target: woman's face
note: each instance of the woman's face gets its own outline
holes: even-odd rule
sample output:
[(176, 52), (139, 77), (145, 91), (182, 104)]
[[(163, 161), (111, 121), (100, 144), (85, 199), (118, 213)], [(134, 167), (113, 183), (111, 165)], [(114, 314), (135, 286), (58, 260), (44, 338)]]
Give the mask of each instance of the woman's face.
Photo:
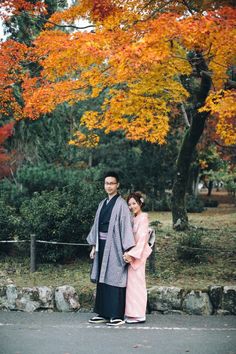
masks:
[(132, 198), (128, 201), (128, 205), (131, 212), (135, 215), (139, 214), (141, 211), (141, 207), (139, 203), (133, 198)]

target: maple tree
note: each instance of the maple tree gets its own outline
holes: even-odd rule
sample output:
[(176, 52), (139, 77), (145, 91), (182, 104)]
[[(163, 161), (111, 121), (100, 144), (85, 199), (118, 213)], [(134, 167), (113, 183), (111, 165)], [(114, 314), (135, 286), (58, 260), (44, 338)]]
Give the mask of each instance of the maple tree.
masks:
[[(22, 86), (24, 104), (20, 108), (16, 105), (15, 119), (27, 118), (35, 119), (54, 110), (60, 104), (66, 102), (71, 105), (92, 97), (97, 97), (106, 90), (106, 97), (99, 111), (86, 111), (81, 120), (80, 132), (76, 133), (78, 140), (74, 139), (71, 143), (85, 146), (87, 133), (89, 146), (100, 141), (96, 132), (100, 129), (107, 133), (119, 130), (124, 131), (127, 138), (134, 140), (144, 140), (154, 143), (164, 144), (170, 128), (170, 113), (177, 108), (183, 112), (188, 124), (178, 158), (176, 177), (173, 189), (173, 223), (176, 228), (185, 228), (188, 223), (184, 198), (186, 190), (187, 179), (193, 152), (204, 130), (205, 122), (209, 116), (216, 121), (217, 135), (226, 144), (236, 144), (236, 129), (234, 123), (236, 110), (234, 85), (230, 84), (229, 71), (235, 64), (236, 50), (234, 45), (236, 32), (235, 26), (236, 12), (232, 1), (188, 1), (102, 0), (81, 0), (68, 9), (53, 14), (40, 34), (34, 42), (34, 46), (28, 50), (30, 60), (36, 60), (43, 67), (39, 77), (32, 77), (23, 71)], [(77, 24), (77, 19), (85, 19), (90, 22), (83, 32)], [(11, 78), (12, 70), (18, 64), (14, 63), (5, 70)], [(186, 83), (189, 79), (194, 82), (195, 90), (191, 90)], [(191, 101), (191, 117), (187, 105)], [(2, 75), (0, 79), (4, 84), (7, 79)], [(22, 62), (22, 58), (18, 58), (17, 63)], [(21, 73), (15, 68), (20, 78)], [(3, 95), (6, 102), (10, 101)], [(5, 50), (2, 44), (1, 52)]]
[(17, 0), (2, 0), (1, 3), (0, 12), (0, 16), (5, 20), (14, 15), (20, 13), (18, 12), (26, 11), (30, 12), (30, 13), (35, 15), (40, 14), (44, 14), (46, 13), (46, 9), (45, 2), (43, 1), (37, 1)]
[(0, 109), (1, 119), (7, 119), (8, 117), (12, 117), (16, 120), (23, 118), (23, 110), (22, 112), (23, 105), (17, 100), (16, 89), (18, 85), (22, 82), (25, 75), (22, 66), (25, 59), (26, 61), (26, 56), (28, 49), (25, 45), (12, 40), (9, 40), (1, 44), (0, 57), (1, 66), (0, 67), (0, 95), (1, 99), (0, 104)]
[[(9, 151), (14, 151), (14, 158), (12, 162), (8, 161), (7, 165), (11, 164), (13, 172), (21, 165), (22, 161), (33, 161), (38, 150), (38, 143), (35, 144), (35, 136), (36, 132), (34, 132), (34, 142), (31, 143), (32, 130), (35, 130), (35, 122), (22, 120), (23, 117), (22, 110), (24, 104), (22, 96), (22, 83), (25, 77), (29, 76), (37, 76), (40, 70), (37, 60), (30, 55), (30, 46), (41, 30), (43, 26), (52, 13), (66, 5), (66, 0), (47, 0), (43, 1), (27, 0), (7, 0), (1, 1), (0, 12), (0, 16), (3, 21), (3, 29), (8, 40), (4, 39), (0, 45), (0, 108), (0, 125), (10, 121), (14, 118), (17, 121), (14, 128), (14, 138), (7, 140), (5, 145)], [(9, 175), (8, 170), (8, 166), (5, 166), (6, 171), (5, 175)], [(39, 120), (38, 125), (43, 124), (43, 120)], [(53, 131), (49, 133), (53, 134)]]
[(0, 127), (0, 179), (3, 177), (8, 175), (11, 174), (11, 161), (13, 154), (14, 153), (9, 153), (5, 147), (4, 146), (5, 141), (13, 134), (14, 122), (10, 122)]
[(3, 144), (7, 138), (11, 136), (13, 132), (14, 122), (10, 122), (12, 123), (5, 124), (4, 126), (0, 127), (0, 160), (1, 162), (4, 161), (8, 160), (8, 156), (5, 154), (7, 153), (3, 153)]

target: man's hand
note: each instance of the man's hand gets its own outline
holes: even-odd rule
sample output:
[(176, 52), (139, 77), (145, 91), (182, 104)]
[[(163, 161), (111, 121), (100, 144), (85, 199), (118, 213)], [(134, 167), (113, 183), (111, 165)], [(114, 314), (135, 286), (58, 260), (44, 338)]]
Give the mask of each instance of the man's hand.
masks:
[(95, 246), (93, 246), (91, 251), (90, 254), (90, 259), (94, 259), (95, 257)]
[(134, 257), (130, 256), (126, 251), (123, 256), (123, 260), (127, 263), (128, 263), (132, 262), (133, 258)]

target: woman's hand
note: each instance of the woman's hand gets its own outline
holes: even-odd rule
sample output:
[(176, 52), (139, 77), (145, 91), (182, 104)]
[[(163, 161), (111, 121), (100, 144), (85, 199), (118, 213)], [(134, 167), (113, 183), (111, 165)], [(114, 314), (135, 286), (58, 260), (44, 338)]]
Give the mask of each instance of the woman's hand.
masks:
[(127, 263), (131, 263), (133, 259), (132, 255), (131, 257), (126, 251), (123, 256), (123, 260)]
[(90, 254), (90, 259), (94, 259), (95, 257), (95, 246), (93, 246), (91, 251)]

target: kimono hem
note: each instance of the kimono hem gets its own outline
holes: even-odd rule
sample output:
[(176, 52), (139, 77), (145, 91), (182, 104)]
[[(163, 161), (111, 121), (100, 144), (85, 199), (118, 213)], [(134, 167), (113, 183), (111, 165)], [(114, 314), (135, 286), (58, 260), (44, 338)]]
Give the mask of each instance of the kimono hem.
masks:
[(151, 253), (152, 252), (151, 248), (148, 244), (149, 235), (148, 224), (148, 217), (146, 213), (142, 213), (134, 218), (134, 223), (133, 228), (136, 245), (127, 253), (134, 258), (133, 259), (130, 264), (128, 268), (128, 278), (126, 292), (126, 300), (125, 315), (129, 317), (145, 317), (146, 313), (147, 297), (146, 283), (145, 276), (145, 270), (146, 260)]

